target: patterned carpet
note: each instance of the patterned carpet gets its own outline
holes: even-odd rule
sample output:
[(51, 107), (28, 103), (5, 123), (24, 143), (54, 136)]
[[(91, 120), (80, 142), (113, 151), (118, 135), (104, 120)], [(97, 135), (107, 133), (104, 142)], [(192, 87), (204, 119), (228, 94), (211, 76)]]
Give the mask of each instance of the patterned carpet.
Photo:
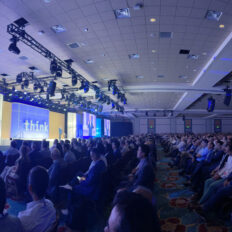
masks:
[(160, 158), (157, 164), (157, 170), (155, 192), (157, 203), (158, 214), (161, 220), (161, 227), (163, 232), (232, 232), (232, 227), (226, 226), (211, 226), (206, 223), (198, 214), (193, 211), (189, 211), (187, 207), (190, 200), (190, 196), (194, 193), (187, 189), (183, 184), (186, 180), (178, 175), (178, 170), (173, 170), (168, 166), (168, 162), (170, 162), (170, 158), (164, 157), (164, 153), (160, 147), (158, 147), (158, 153)]

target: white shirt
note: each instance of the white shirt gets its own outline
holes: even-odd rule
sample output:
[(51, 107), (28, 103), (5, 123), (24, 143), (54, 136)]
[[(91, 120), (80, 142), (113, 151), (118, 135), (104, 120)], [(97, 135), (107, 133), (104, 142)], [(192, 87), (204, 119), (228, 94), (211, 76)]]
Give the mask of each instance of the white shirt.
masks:
[(25, 232), (44, 232), (51, 228), (55, 222), (56, 220), (56, 211), (51, 201), (46, 199), (44, 199), (37, 201), (33, 201), (27, 204), (27, 207), (25, 211), (19, 212), (18, 216), (21, 222)]
[(231, 154), (228, 158), (227, 162), (226, 163), (222, 169), (218, 171), (218, 175), (222, 178), (227, 178), (230, 173), (231, 173), (232, 167), (232, 157)]

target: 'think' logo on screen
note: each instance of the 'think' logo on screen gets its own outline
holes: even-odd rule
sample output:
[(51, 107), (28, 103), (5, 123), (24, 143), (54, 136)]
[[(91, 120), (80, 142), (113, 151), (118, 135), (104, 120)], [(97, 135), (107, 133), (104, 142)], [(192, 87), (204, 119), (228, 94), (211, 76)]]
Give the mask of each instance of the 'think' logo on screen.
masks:
[(42, 123), (41, 123), (38, 121), (37, 120), (34, 124), (33, 120), (26, 120), (24, 124), (26, 132), (27, 131), (42, 132), (48, 132), (48, 124), (46, 122)]

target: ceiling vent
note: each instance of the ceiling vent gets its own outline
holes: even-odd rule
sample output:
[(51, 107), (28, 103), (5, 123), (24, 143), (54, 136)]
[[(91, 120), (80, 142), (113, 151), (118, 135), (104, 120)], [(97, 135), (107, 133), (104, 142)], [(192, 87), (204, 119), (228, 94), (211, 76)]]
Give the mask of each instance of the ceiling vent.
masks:
[(87, 64), (91, 64), (95, 62), (94, 61), (90, 59), (88, 59), (84, 62)]
[(222, 16), (222, 12), (218, 11), (210, 10), (208, 10), (206, 14), (205, 18), (209, 20), (219, 21), (220, 17)]
[(24, 60), (28, 60), (28, 57), (24, 56), (20, 56), (19, 59)]
[(160, 38), (172, 38), (173, 34), (172, 32), (160, 32), (159, 34)]
[(145, 77), (141, 75), (137, 75), (136, 78), (139, 79), (143, 79)]
[(198, 55), (190, 54), (192, 55), (188, 55), (188, 59), (197, 60), (199, 56)]
[(61, 25), (55, 25), (50, 28), (56, 33), (61, 33), (66, 31), (66, 29)]
[(130, 54), (128, 55), (130, 59), (139, 59), (140, 55), (139, 57), (139, 54)]
[(129, 8), (122, 8), (124, 9), (120, 9), (114, 10), (115, 17), (118, 19), (125, 18), (130, 18), (130, 12)]
[(164, 78), (164, 75), (161, 75), (161, 74), (156, 77), (160, 78)]
[(71, 48), (77, 48), (81, 46), (76, 42), (72, 43), (67, 44), (67, 46), (69, 46)]
[(183, 55), (188, 54), (190, 53), (190, 50), (182, 49), (179, 51), (179, 54), (185, 54)]

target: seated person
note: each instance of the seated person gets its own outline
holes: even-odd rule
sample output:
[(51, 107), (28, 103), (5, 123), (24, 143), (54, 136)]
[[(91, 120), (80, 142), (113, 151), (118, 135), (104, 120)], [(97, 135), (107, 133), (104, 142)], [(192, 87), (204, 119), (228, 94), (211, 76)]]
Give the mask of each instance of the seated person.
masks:
[(32, 141), (31, 147), (32, 151), (30, 152), (28, 156), (29, 156), (31, 163), (32, 167), (34, 167), (38, 165), (41, 165), (42, 161), (42, 157), (40, 155), (39, 149), (38, 142), (34, 141), (33, 143)]
[(51, 165), (52, 163), (51, 152), (49, 148), (49, 142), (45, 140), (43, 140), (41, 144), (41, 151), (39, 153), (41, 157), (41, 166), (45, 167), (47, 170)]
[(153, 191), (155, 175), (154, 174), (153, 168), (149, 161), (148, 162), (149, 148), (147, 145), (140, 145), (137, 152), (137, 157), (140, 161), (136, 168), (132, 172), (129, 176), (129, 181), (131, 182), (132, 186), (132, 188), (134, 188), (138, 186), (142, 186), (147, 188)]
[(154, 210), (151, 204), (147, 199), (142, 196), (138, 194), (125, 191), (122, 191), (117, 194), (114, 201), (114, 206), (112, 210), (108, 222), (108, 224), (103, 231), (108, 232), (140, 232), (144, 231), (149, 232), (159, 232), (159, 226), (155, 216)]
[(3, 232), (23, 232), (22, 224), (18, 218), (7, 214), (8, 213), (4, 213), (4, 210), (6, 202), (6, 193), (5, 184), (2, 178), (0, 178), (0, 229), (1, 227), (0, 231)]
[(17, 160), (19, 156), (19, 152), (17, 148), (17, 144), (15, 140), (12, 140), (10, 146), (10, 148), (4, 153), (5, 157), (5, 165), (8, 166), (12, 166), (14, 165), (16, 160)]
[(53, 163), (50, 167), (48, 171), (49, 177), (48, 194), (55, 202), (58, 196), (58, 189), (59, 185), (63, 183), (62, 179), (66, 179), (65, 173), (63, 171), (67, 166), (67, 164), (61, 156), (61, 155), (60, 151), (56, 148), (54, 148), (51, 153), (51, 158), (52, 156)]
[(71, 150), (70, 144), (68, 143), (64, 143), (63, 149), (64, 153), (64, 159), (67, 163), (71, 163), (76, 161), (76, 158), (74, 154)]
[(106, 170), (106, 165), (105, 167), (104, 161), (101, 160), (101, 155), (97, 148), (93, 148), (90, 153), (92, 161), (93, 161), (92, 167), (88, 170), (88, 174), (86, 176), (82, 177), (76, 177), (79, 178), (79, 184), (73, 186), (73, 191), (74, 195), (87, 197), (93, 200), (98, 200), (101, 191), (102, 181), (102, 177)]
[(199, 204), (202, 204), (209, 199), (211, 195), (224, 181), (229, 175), (231, 173), (232, 167), (232, 145), (227, 145), (226, 149), (226, 153), (229, 155), (227, 160), (223, 168), (215, 172), (217, 173), (214, 173), (213, 177), (206, 180), (204, 186), (204, 192), (199, 202)]
[(48, 231), (52, 227), (56, 220), (56, 211), (51, 201), (46, 199), (45, 198), (46, 191), (48, 186), (49, 178), (48, 174), (45, 168), (38, 166), (32, 169), (29, 174), (28, 183), (28, 189), (33, 201), (27, 204), (26, 210), (19, 213), (18, 216), (22, 224), (23, 228), (25, 232), (44, 232)]

